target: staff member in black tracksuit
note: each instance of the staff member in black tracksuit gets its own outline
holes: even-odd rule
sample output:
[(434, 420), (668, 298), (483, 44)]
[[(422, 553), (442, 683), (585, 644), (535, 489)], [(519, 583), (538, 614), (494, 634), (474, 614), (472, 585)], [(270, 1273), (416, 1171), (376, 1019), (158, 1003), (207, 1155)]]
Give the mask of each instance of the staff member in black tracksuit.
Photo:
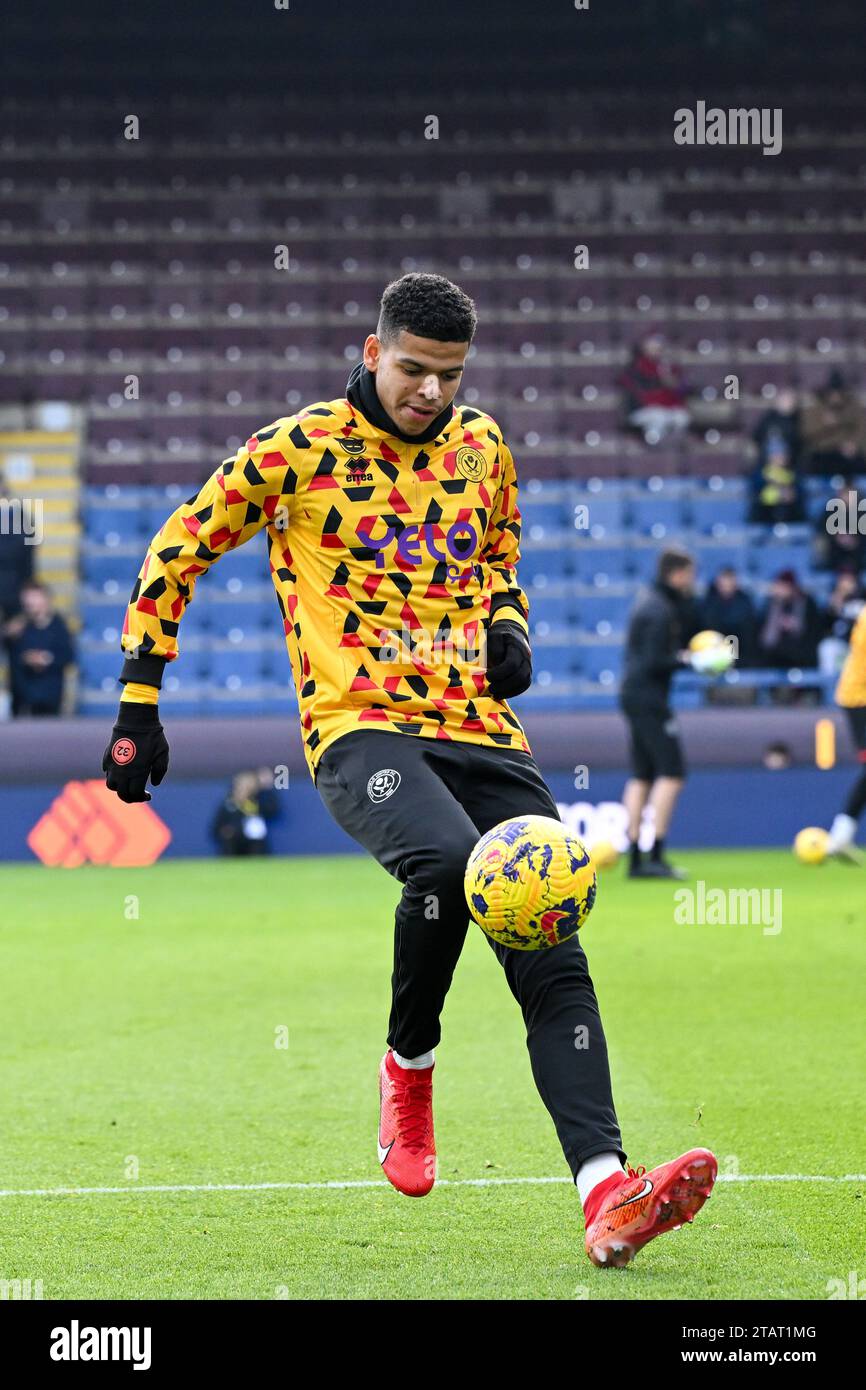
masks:
[[(638, 601), (632, 613), (627, 634), (624, 672), (619, 700), (630, 727), (632, 774), (622, 795), (629, 819), (630, 862), (629, 877), (683, 877), (664, 857), (665, 840), (676, 801), (685, 779), (685, 765), (674, 716), (668, 704), (672, 674), (689, 662), (686, 645), (700, 624), (693, 597), (695, 570), (691, 556), (685, 551), (669, 549), (661, 553), (655, 582)], [(638, 843), (642, 813), (649, 800), (655, 815), (655, 841), (648, 860), (643, 858)]]

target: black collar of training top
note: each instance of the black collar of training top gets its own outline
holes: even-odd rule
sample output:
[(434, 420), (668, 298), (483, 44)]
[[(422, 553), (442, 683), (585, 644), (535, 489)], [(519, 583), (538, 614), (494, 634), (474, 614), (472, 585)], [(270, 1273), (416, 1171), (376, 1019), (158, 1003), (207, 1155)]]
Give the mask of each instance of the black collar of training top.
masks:
[(383, 433), (392, 435), (407, 443), (420, 444), (429, 442), (442, 432), (452, 418), (454, 411), (453, 405), (449, 404), (421, 433), (411, 435), (404, 433), (395, 423), (384, 409), (376, 391), (375, 373), (370, 372), (361, 361), (352, 370), (346, 388), (346, 396), (351, 405), (363, 414), (368, 421)]

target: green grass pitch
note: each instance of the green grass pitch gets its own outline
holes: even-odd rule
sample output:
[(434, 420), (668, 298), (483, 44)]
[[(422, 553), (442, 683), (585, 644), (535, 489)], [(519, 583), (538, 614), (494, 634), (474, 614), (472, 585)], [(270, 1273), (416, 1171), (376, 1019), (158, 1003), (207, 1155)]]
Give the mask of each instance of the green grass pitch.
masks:
[[(680, 860), (709, 887), (781, 888), (784, 925), (774, 936), (757, 925), (681, 925), (674, 921), (672, 884), (627, 882), (621, 866), (606, 875), (583, 935), (607, 1030), (617, 1106), (631, 1163), (651, 1166), (699, 1143), (716, 1151), (725, 1178), (692, 1227), (658, 1239), (626, 1271), (596, 1271), (584, 1256), (580, 1208), (551, 1125), (532, 1083), (519, 1011), (480, 932), (473, 927), (444, 1014), (434, 1090), (441, 1185), (423, 1201), (404, 1198), (386, 1185), (322, 1188), (326, 1181), (376, 1184), (377, 1071), (387, 1018), (393, 909), (399, 887), (377, 864), (360, 858), (166, 863), (147, 870), (1, 868), (0, 1280), (40, 1280), (43, 1298), (529, 1298), (533, 1299), (828, 1298), (828, 1281), (866, 1273), (866, 1183), (813, 1181), (866, 1172), (863, 1137), (864, 880), (858, 870), (832, 865), (807, 870), (783, 852), (693, 852)], [(147, 1187), (241, 1184), (240, 1190), (146, 1192)], [(24, 1195), (23, 1189), (123, 1189), (117, 1192)], [(548, 1184), (470, 1183), (519, 1177), (555, 1178)], [(295, 1189), (242, 1187), (297, 1182)]]

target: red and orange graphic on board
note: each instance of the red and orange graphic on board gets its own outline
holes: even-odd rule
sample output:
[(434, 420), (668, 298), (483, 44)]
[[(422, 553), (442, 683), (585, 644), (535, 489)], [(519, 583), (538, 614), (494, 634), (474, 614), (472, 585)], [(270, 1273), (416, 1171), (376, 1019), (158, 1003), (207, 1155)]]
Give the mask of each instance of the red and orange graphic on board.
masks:
[(154, 863), (171, 841), (171, 831), (147, 803), (124, 804), (98, 779), (83, 782), (69, 781), (29, 834), (26, 843), (44, 865), (74, 868), (87, 863), (123, 867), (140, 867)]

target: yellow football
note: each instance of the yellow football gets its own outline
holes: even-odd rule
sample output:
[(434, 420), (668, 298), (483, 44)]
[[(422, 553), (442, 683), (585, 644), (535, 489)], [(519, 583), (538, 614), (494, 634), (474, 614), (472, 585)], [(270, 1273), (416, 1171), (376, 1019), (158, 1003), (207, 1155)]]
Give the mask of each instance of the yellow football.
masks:
[(827, 831), (820, 827), (808, 827), (801, 830), (795, 838), (793, 846), (795, 854), (802, 864), (814, 866), (823, 863), (827, 856), (829, 844), (829, 836)]
[(734, 661), (734, 647), (721, 633), (711, 630), (704, 630), (694, 635), (689, 643), (689, 650), (692, 669), (701, 674), (710, 675), (719, 675), (730, 669)]
[(558, 819), (536, 815), (517, 816), (497, 824), (479, 840), (469, 857), (465, 874), (465, 896), (471, 915), (493, 941), (517, 950), (538, 950), (550, 948), (569, 938), (583, 925), (595, 902), (597, 887), (596, 871), (588, 850)]
[(619, 853), (613, 844), (608, 841), (596, 841), (590, 848), (590, 853), (593, 863), (598, 870), (606, 870), (615, 866), (619, 859)]

